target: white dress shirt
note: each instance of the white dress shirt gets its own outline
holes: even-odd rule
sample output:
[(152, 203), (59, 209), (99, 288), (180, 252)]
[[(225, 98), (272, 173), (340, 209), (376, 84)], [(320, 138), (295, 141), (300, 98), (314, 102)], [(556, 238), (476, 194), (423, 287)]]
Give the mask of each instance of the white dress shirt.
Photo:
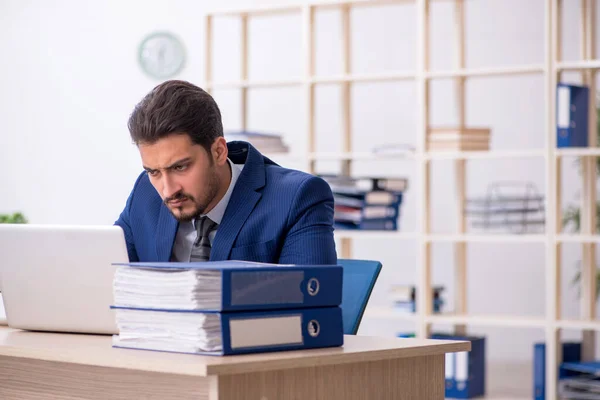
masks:
[[(193, 244), (197, 237), (197, 232), (195, 226), (195, 220), (188, 222), (180, 222), (173, 248), (173, 255), (174, 261), (185, 262), (189, 262)], [(230, 199), (232, 192), (243, 169), (244, 165), (240, 165), (234, 164), (228, 157), (228, 161), (231, 168), (231, 180), (227, 191), (223, 197), (212, 210), (205, 215), (219, 225), (221, 222)], [(218, 229), (218, 227), (209, 234), (209, 239), (212, 245), (215, 236)]]

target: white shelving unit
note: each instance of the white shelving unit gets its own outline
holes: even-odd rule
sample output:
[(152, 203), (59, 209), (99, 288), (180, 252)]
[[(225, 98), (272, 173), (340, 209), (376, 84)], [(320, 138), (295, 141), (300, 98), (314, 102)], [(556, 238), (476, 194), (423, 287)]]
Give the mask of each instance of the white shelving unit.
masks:
[[(215, 89), (240, 89), (242, 130), (247, 128), (248, 89), (256, 88), (302, 87), (308, 111), (306, 134), (308, 153), (289, 154), (288, 159), (305, 161), (308, 172), (315, 173), (316, 162), (321, 160), (340, 161), (343, 173), (351, 174), (353, 160), (394, 159), (411, 160), (416, 168), (416, 182), (411, 186), (416, 190), (417, 222), (416, 232), (381, 232), (339, 231), (335, 233), (341, 241), (340, 257), (350, 258), (353, 241), (365, 238), (381, 238), (387, 240), (413, 240), (417, 245), (417, 314), (407, 316), (392, 309), (369, 309), (370, 316), (415, 322), (418, 337), (428, 337), (432, 323), (451, 324), (457, 334), (464, 334), (468, 325), (544, 329), (546, 345), (546, 399), (556, 400), (557, 368), (561, 359), (561, 329), (575, 329), (583, 331), (585, 359), (593, 357), (595, 349), (594, 333), (600, 330), (600, 320), (596, 320), (595, 297), (596, 284), (595, 247), (600, 238), (596, 229), (596, 183), (595, 162), (600, 153), (596, 140), (596, 115), (590, 112), (590, 149), (557, 149), (555, 130), (555, 88), (564, 71), (581, 72), (584, 83), (595, 91), (595, 73), (600, 67), (600, 60), (595, 59), (595, 30), (596, 0), (581, 0), (582, 23), (580, 32), (582, 59), (578, 61), (562, 61), (560, 44), (562, 0), (544, 0), (544, 7), (544, 60), (543, 64), (470, 69), (465, 66), (465, 41), (464, 0), (446, 0), (454, 3), (455, 41), (457, 52), (453, 69), (445, 71), (429, 71), (430, 37), (429, 0), (333, 0), (293, 5), (228, 10), (209, 13), (205, 18), (205, 69), (204, 86), (209, 92)], [(545, 97), (545, 147), (535, 150), (481, 151), (434, 153), (426, 151), (426, 135), (429, 125), (429, 88), (432, 80), (454, 78), (457, 89), (459, 129), (466, 127), (465, 82), (472, 77), (510, 76), (511, 75), (538, 75), (544, 77)], [(541, 158), (545, 165), (545, 233), (520, 235), (502, 234), (469, 234), (464, 211), (467, 162), (473, 160), (513, 159), (518, 158)], [(473, 315), (467, 310), (467, 245), (476, 242), (519, 243), (539, 243), (545, 245), (545, 315), (540, 317)], [(417, 151), (392, 155), (358, 152), (352, 148), (351, 103), (351, 85), (360, 82), (412, 81), (416, 84), (417, 120)], [(417, 68), (413, 71), (401, 71), (372, 74), (357, 74), (352, 71), (350, 60), (351, 36), (350, 9), (357, 7), (374, 7), (409, 2), (416, 4)], [(302, 79), (253, 81), (248, 79), (248, 19), (254, 16), (286, 14), (302, 14), (304, 75)], [(454, 161), (459, 227), (454, 234), (433, 234), (430, 229), (431, 161), (444, 159)], [(343, 132), (343, 151), (336, 153), (317, 153), (315, 135), (315, 86), (324, 84), (336, 84), (342, 86)], [(241, 22), (241, 74), (238, 81), (214, 82), (212, 77), (213, 59), (213, 20), (222, 16), (239, 17)], [(332, 76), (315, 76), (315, 39), (314, 28), (315, 12), (334, 8), (342, 15), (342, 73)], [(431, 245), (438, 242), (453, 243), (455, 252), (455, 313), (450, 315), (431, 315), (431, 299), (426, 294), (431, 292)], [(579, 243), (583, 250), (581, 320), (563, 320), (560, 315), (561, 247), (562, 243)], [(561, 163), (564, 157), (579, 157), (582, 162), (583, 187), (582, 228), (580, 234), (561, 234)], [(590, 96), (591, 110), (596, 110), (595, 96)], [(489, 398), (504, 398), (494, 395)]]

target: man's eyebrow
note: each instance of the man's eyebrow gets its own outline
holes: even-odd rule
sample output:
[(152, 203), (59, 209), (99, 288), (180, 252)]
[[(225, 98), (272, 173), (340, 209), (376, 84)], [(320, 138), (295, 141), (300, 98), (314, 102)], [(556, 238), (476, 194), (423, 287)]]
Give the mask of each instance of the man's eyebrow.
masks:
[[(171, 169), (179, 165), (184, 164), (191, 161), (193, 159), (190, 157), (186, 157), (186, 158), (176, 161), (163, 169), (167, 169), (165, 170)], [(149, 172), (153, 171), (157, 171), (153, 169), (145, 166), (143, 166), (144, 169)]]
[(186, 157), (186, 158), (179, 160), (164, 168), (166, 169), (170, 169), (175, 167), (179, 165), (187, 163), (191, 161), (191, 157)]

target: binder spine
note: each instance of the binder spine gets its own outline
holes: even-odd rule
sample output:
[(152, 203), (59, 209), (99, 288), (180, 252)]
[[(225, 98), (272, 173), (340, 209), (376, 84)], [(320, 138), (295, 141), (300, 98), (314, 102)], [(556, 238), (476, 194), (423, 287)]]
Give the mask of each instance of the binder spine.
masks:
[[(273, 351), (294, 350), (329, 347), (343, 346), (343, 328), (341, 307), (324, 307), (316, 308), (295, 309), (261, 312), (227, 313), (222, 314), (223, 350), (224, 355), (253, 353)], [(277, 325), (277, 330), (269, 328)]]
[(255, 270), (234, 269), (223, 271), (223, 311), (265, 310), (313, 307), (328, 307), (341, 305), (342, 296), (342, 267), (338, 265), (332, 265), (313, 268), (309, 267), (263, 268), (259, 271)]

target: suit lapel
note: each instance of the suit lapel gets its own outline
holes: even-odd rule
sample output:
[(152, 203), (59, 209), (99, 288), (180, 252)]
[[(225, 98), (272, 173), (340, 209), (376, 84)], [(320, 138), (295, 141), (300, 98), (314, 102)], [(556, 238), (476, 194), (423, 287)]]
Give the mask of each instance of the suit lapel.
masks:
[(166, 206), (162, 205), (160, 211), (159, 219), (156, 232), (156, 242), (157, 260), (160, 262), (165, 262), (170, 261), (172, 249), (177, 231), (178, 227), (178, 222), (172, 215)]
[(213, 243), (210, 261), (227, 260), (233, 244), (245, 222), (262, 196), (258, 189), (262, 188), (265, 184), (265, 173), (263, 156), (253, 147), (247, 143), (243, 142), (228, 142), (230, 158), (236, 164), (244, 163), (244, 167), (239, 177), (235, 186)]
[(217, 231), (212, 248), (210, 261), (222, 260), (226, 260), (231, 250), (233, 243), (246, 220), (262, 195), (248, 187), (244, 182), (238, 180), (222, 221)]

